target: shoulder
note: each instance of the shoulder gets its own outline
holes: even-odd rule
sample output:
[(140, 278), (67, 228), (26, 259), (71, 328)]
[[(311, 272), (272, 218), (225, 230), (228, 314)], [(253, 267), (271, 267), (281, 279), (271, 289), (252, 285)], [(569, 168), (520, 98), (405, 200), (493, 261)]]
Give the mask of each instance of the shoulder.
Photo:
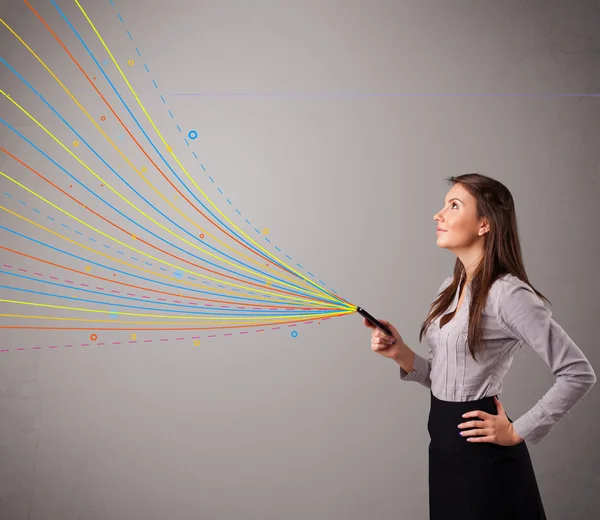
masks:
[(497, 315), (506, 319), (518, 314), (529, 314), (533, 311), (544, 312), (545, 308), (544, 302), (536, 293), (529, 284), (523, 281), (513, 274), (508, 273), (501, 276), (493, 283), (489, 293), (489, 297), (492, 303), (492, 307)]
[(502, 301), (510, 300), (515, 298), (530, 297), (530, 295), (537, 296), (534, 290), (526, 283), (510, 272), (499, 277), (492, 285), (490, 289), (490, 295)]

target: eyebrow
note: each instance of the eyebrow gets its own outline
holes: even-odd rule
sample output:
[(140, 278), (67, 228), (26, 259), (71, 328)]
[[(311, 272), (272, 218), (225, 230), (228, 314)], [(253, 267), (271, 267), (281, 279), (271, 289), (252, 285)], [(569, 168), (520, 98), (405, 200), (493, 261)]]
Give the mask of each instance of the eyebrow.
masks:
[(460, 200), (461, 199), (456, 198), (452, 198), (454, 199), (451, 199), (447, 202), (445, 203), (448, 204), (450, 202), (454, 200), (458, 200), (460, 202), (464, 204), (465, 203)]

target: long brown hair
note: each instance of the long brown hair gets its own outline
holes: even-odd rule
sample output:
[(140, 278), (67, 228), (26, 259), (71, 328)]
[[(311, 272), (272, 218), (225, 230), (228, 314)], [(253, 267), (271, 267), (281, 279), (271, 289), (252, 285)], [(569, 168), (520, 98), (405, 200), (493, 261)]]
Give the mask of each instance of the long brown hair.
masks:
[[(502, 275), (510, 273), (529, 285), (539, 297), (550, 303), (548, 299), (533, 287), (529, 281), (523, 263), (514, 202), (511, 192), (499, 181), (478, 173), (470, 173), (457, 176), (452, 176), (444, 179), (454, 185), (459, 182), (477, 201), (477, 219), (487, 218), (491, 228), (484, 236), (484, 256), (474, 272), (471, 282), (471, 301), (469, 307), (468, 345), (472, 356), (476, 362), (476, 354), (484, 349), (482, 322), (482, 316), (492, 284)], [(449, 286), (442, 291), (431, 305), (429, 313), (421, 327), (419, 339), (421, 340), (430, 324), (447, 310), (453, 301), (460, 284), (466, 283), (466, 270), (458, 257), (454, 268), (453, 279)]]

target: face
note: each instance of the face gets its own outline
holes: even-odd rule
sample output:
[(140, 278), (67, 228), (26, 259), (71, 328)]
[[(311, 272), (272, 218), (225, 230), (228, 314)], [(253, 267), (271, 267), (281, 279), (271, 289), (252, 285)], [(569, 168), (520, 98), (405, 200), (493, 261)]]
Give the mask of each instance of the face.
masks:
[(481, 245), (484, 235), (489, 229), (486, 219), (477, 220), (477, 212), (476, 199), (458, 182), (447, 193), (442, 210), (433, 216), (437, 224), (437, 246), (457, 252), (463, 252)]

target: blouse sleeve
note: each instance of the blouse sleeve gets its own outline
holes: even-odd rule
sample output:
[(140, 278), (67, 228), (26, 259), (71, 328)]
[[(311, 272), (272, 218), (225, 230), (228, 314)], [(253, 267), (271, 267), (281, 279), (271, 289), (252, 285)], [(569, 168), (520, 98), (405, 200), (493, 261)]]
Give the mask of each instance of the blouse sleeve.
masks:
[(552, 313), (528, 284), (523, 282), (503, 284), (498, 296), (498, 312), (500, 324), (510, 336), (530, 346), (547, 363), (556, 379), (555, 383), (537, 403), (526, 413), (513, 422), (513, 426), (518, 435), (526, 441), (536, 444), (550, 431), (552, 427), (572, 409), (596, 383), (596, 376), (592, 367), (582, 351), (552, 317)]
[[(429, 389), (431, 388), (431, 382), (430, 375), (433, 356), (433, 351), (431, 347), (429, 347), (427, 358), (421, 356), (415, 352), (415, 357), (413, 367), (411, 371), (407, 372), (400, 366), (400, 379), (403, 381), (414, 381), (419, 383)], [(451, 283), (453, 276), (449, 276), (444, 281), (438, 290), (437, 296)]]

